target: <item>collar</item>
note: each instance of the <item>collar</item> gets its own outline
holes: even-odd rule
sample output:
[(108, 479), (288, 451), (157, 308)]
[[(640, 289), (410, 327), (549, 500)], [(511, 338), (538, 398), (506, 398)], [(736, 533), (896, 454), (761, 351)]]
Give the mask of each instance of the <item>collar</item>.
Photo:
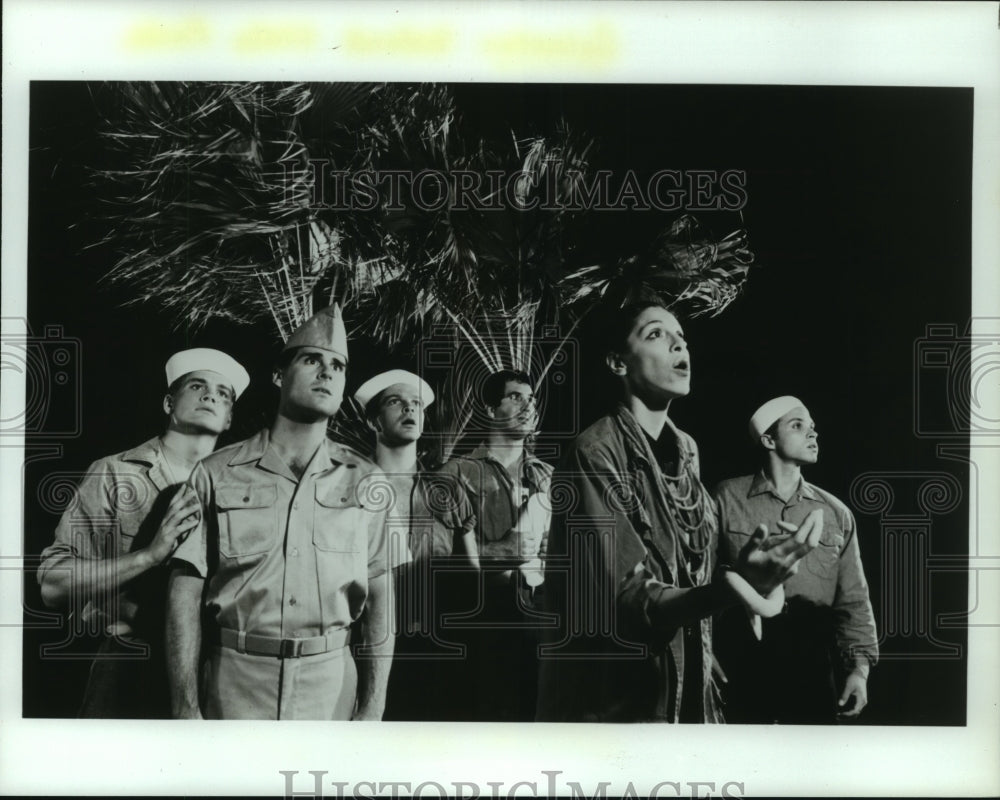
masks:
[[(762, 494), (769, 493), (780, 499), (775, 486), (771, 480), (760, 470), (754, 476), (747, 494), (748, 498)], [(800, 476), (799, 483), (792, 496), (818, 501), (823, 500), (815, 491), (813, 487)]]
[(125, 452), (121, 455), (121, 459), (125, 461), (144, 464), (152, 466), (158, 463), (162, 457), (162, 450), (158, 435), (149, 440)]
[[(535, 491), (542, 491), (548, 479), (547, 465), (525, 448), (516, 471), (524, 484)], [(489, 453), (488, 447), (484, 441), (478, 445), (466, 458), (491, 463), (501, 472), (505, 481), (510, 482), (513, 474), (497, 459)]]
[(260, 460), (268, 448), (269, 442), (269, 430), (265, 428), (260, 431), (252, 437), (243, 441), (238, 447), (228, 463), (229, 466), (234, 466), (241, 465)]
[[(473, 460), (478, 460), (489, 461), (501, 467), (504, 467), (501, 462), (489, 453), (488, 445), (483, 441), (470, 453), (466, 457)], [(520, 462), (523, 471), (530, 469), (536, 469), (544, 466), (544, 462), (534, 456), (527, 447), (524, 448)]]
[[(243, 465), (256, 462), (259, 467), (281, 474), (291, 474), (284, 462), (270, 446), (269, 429), (265, 428), (252, 437), (242, 442), (228, 463), (231, 466)], [(335, 458), (331, 458), (332, 443), (328, 438), (324, 438), (312, 460), (309, 470), (309, 474), (327, 471), (343, 462)]]
[(122, 453), (119, 458), (124, 461), (143, 464), (153, 467), (159, 464), (166, 458), (160, 436), (157, 436), (129, 450)]
[[(468, 454), (467, 458), (484, 459), (490, 459), (496, 461), (495, 457), (489, 455), (489, 449), (488, 444), (484, 441), (479, 444), (473, 451)], [(523, 450), (523, 460), (532, 462), (532, 463), (540, 461), (532, 452), (530, 447), (526, 445)]]
[(496, 459), (489, 455), (488, 447), (485, 442), (481, 442), (473, 451), (469, 453), (467, 457), (470, 459), (479, 460), (491, 460), (496, 461)]
[(625, 436), (627, 457), (631, 466), (649, 470), (656, 464), (656, 470), (661, 469), (654, 453), (652, 443), (660, 441), (665, 435), (672, 436), (676, 442), (679, 456), (678, 473), (682, 470), (690, 457), (689, 449), (679, 430), (669, 417), (665, 416), (665, 422), (659, 437), (655, 440), (645, 431), (629, 408), (623, 403), (619, 403), (613, 415), (617, 421), (619, 428)]
[(143, 464), (147, 469), (146, 474), (157, 490), (162, 492), (175, 481), (175, 477), (169, 471), (159, 435), (140, 445), (125, 452), (120, 456), (121, 460), (132, 463)]

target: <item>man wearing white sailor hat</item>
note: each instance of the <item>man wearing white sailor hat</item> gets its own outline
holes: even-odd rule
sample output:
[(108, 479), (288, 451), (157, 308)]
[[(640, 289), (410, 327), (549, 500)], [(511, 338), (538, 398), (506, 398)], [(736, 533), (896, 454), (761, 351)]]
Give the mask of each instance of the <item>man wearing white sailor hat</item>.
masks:
[[(272, 426), (207, 458), (191, 480), (206, 513), (203, 522), (175, 553), (168, 598), (167, 634), (173, 715), (182, 718), (302, 719), (381, 719), (393, 646), (391, 634), (392, 589), (388, 574), (385, 511), (373, 486), (382, 476), (373, 462), (327, 437), (328, 422), (339, 410), (343, 396), (348, 356), (347, 336), (340, 310), (336, 305), (314, 314), (289, 337), (276, 365), (272, 382), (281, 390)], [(350, 649), (352, 625), (357, 631), (357, 657)]]
[(166, 363), (166, 393), (162, 402), (167, 421), (165, 433), (129, 450), (100, 459), (90, 466), (57, 528), (54, 543), (43, 551), (38, 576), (44, 601), (51, 607), (66, 609), (92, 621), (100, 620), (106, 634), (92, 668), (80, 713), (84, 717), (169, 717), (170, 711), (163, 651), (162, 626), (165, 586), (162, 572), (153, 568), (165, 562), (180, 540), (198, 523), (198, 499), (185, 483), (196, 463), (213, 450), (219, 435), (231, 426), (233, 404), (250, 382), (248, 372), (228, 354), (207, 347), (176, 352)]
[(417, 375), (402, 369), (393, 369), (376, 375), (365, 382), (356, 390), (354, 397), (363, 408), (376, 435), (376, 461), (383, 469), (396, 471), (401, 466), (416, 469), (416, 444), (423, 431), (424, 412), (433, 403), (435, 396), (429, 384)]
[(430, 385), (418, 375), (400, 368), (377, 374), (362, 384), (354, 394), (376, 436), (375, 461), (386, 475), (391, 498), (389, 502), (390, 559), (395, 576), (397, 607), (396, 656), (390, 676), (385, 720), (449, 720), (455, 700), (456, 676), (450, 674), (461, 667), (447, 647), (448, 633), (441, 626), (447, 603), (449, 570), (440, 571), (437, 567), (455, 556), (467, 559), (475, 550), (475, 519), (471, 503), (452, 476), (424, 471), (418, 463), (418, 441), (423, 433), (426, 410), (436, 399)]
[[(410, 542), (409, 518), (415, 490), (420, 485), (417, 446), (423, 431), (426, 410), (434, 401), (433, 389), (423, 379), (413, 373), (400, 369), (393, 369), (376, 375), (365, 382), (355, 391), (354, 398), (364, 410), (366, 418), (376, 437), (375, 462), (385, 472), (392, 491), (388, 518), (395, 523), (406, 522), (407, 536), (390, 536), (390, 558), (393, 568), (413, 560), (413, 551), (426, 547), (427, 552), (422, 554), (429, 557), (433, 542), (425, 542), (418, 536)], [(392, 530), (399, 531), (399, 524), (390, 524)], [(408, 503), (400, 502), (407, 497)]]
[(855, 718), (867, 704), (867, 677), (878, 656), (876, 632), (853, 514), (839, 499), (802, 478), (801, 468), (818, 462), (818, 432), (808, 409), (799, 398), (785, 395), (762, 404), (750, 418), (749, 433), (762, 458), (759, 472), (722, 482), (715, 492), (720, 508), (720, 554), (732, 557), (744, 544), (758, 522), (775, 529), (779, 522), (799, 524), (810, 514), (821, 515), (822, 531), (818, 546), (801, 560), (798, 571), (785, 583), (786, 613), (763, 621), (763, 636), (760, 642), (747, 638), (735, 621), (722, 619), (716, 629), (717, 653), (729, 677), (727, 721), (762, 723), (780, 722), (817, 724)]

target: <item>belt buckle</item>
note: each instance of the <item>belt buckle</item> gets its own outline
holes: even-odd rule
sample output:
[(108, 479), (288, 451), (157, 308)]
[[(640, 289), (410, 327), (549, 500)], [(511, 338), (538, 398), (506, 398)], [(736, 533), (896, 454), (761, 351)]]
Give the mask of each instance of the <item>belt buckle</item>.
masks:
[(302, 640), (298, 639), (281, 639), (279, 647), (279, 656), (283, 658), (297, 658), (301, 657), (302, 644)]

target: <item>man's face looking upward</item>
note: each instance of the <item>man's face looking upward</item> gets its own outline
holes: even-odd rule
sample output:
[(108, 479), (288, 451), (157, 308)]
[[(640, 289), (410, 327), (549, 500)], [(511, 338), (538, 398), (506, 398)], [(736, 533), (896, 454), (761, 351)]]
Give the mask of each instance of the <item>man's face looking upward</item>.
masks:
[(808, 410), (802, 405), (791, 410), (781, 417), (775, 425), (771, 434), (764, 434), (762, 440), (766, 448), (773, 451), (782, 461), (801, 465), (817, 463), (818, 457), (818, 435), (815, 424)]
[(209, 370), (196, 370), (179, 377), (173, 392), (164, 399), (164, 411), (171, 416), (171, 425), (174, 429), (190, 433), (207, 433), (217, 435), (230, 428), (235, 393), (228, 379), (219, 373)]
[(281, 411), (290, 418), (313, 421), (334, 416), (338, 411), (342, 402), (346, 373), (346, 363), (341, 356), (331, 351), (311, 346), (304, 346), (297, 350), (288, 365), (275, 376), (275, 382), (281, 389)]
[(423, 432), (424, 418), (424, 402), (418, 389), (408, 384), (401, 383), (388, 386), (373, 402), (377, 403), (378, 409), (371, 421), (381, 442), (390, 446), (398, 446), (417, 441)]
[(534, 394), (530, 385), (518, 381), (508, 380), (505, 384), (503, 395), (499, 404), (489, 410), (494, 423), (494, 429), (513, 438), (525, 438), (534, 432), (538, 421), (538, 417)]

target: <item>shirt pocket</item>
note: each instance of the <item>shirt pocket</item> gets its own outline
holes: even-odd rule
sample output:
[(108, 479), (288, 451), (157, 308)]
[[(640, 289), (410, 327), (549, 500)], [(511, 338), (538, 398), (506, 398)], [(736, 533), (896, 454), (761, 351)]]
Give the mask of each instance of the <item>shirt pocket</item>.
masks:
[(219, 547), (222, 555), (231, 558), (246, 557), (265, 554), (272, 549), (278, 537), (277, 510), (277, 488), (274, 484), (253, 486), (239, 485), (221, 485), (216, 488), (215, 503), (219, 525)]
[[(138, 474), (115, 474), (110, 490), (110, 502), (117, 531), (114, 554), (126, 553), (148, 547), (165, 515), (165, 510), (177, 490), (170, 486), (161, 492), (147, 479)], [(105, 557), (112, 557), (112, 550), (107, 548)]]
[(836, 525), (832, 525), (829, 520), (824, 520), (824, 528), (817, 546), (804, 560), (805, 566), (810, 573), (820, 578), (827, 579), (835, 578), (838, 570), (840, 555), (844, 547), (845, 540), (843, 532)]
[[(357, 617), (367, 589), (367, 522), (365, 510), (357, 505), (351, 494), (345, 495), (340, 488), (327, 489), (316, 485), (314, 509), (313, 542), (316, 554), (320, 586), (324, 595), (346, 591), (351, 607), (352, 619)], [(357, 598), (359, 586), (362, 597)]]
[[(738, 562), (740, 553), (752, 537), (753, 530), (744, 530), (744, 526), (731, 526), (726, 530), (719, 528), (718, 535), (718, 555), (719, 563), (734, 567)], [(768, 526), (769, 533), (773, 533), (769, 524)]]

